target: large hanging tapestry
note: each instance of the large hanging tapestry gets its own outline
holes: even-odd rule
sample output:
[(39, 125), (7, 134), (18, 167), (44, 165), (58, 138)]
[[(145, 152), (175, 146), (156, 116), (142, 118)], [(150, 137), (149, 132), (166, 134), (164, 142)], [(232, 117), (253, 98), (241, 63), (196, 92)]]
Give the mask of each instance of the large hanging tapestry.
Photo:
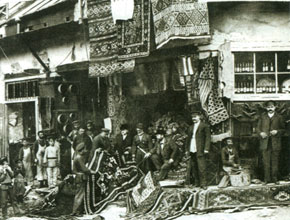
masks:
[(121, 195), (126, 195), (126, 190), (127, 190), (135, 186), (138, 182), (142, 175), (138, 168), (136, 166), (132, 166), (125, 168), (119, 168), (115, 159), (115, 158), (104, 151), (100, 152), (95, 152), (93, 159), (89, 166), (90, 169), (95, 171), (98, 173), (95, 175), (91, 175), (87, 183), (85, 194), (85, 210), (87, 214), (98, 213), (104, 209), (109, 203), (115, 201)]
[(150, 0), (135, 0), (134, 5), (134, 10), (133, 19), (126, 21), (119, 21), (117, 26), (118, 30), (118, 58), (119, 60), (131, 58), (143, 57), (149, 55), (150, 47), (150, 11), (151, 13), (150, 6)]
[(117, 29), (113, 21), (111, 9), (111, 0), (88, 0), (88, 20), (89, 30), (90, 52), (89, 77), (102, 77), (110, 75), (114, 73), (131, 72), (133, 71), (135, 62), (134, 60), (118, 61)]
[(217, 81), (215, 73), (217, 73), (217, 57), (211, 57), (201, 60), (200, 61), (201, 70), (200, 72), (198, 81), (198, 85), (200, 100), (202, 108), (206, 111), (210, 124), (213, 125), (217, 124), (228, 119), (229, 117), (228, 113), (221, 99), (218, 95), (217, 85)]
[(208, 38), (209, 32), (209, 24), (207, 3), (200, 3), (195, 0), (151, 0), (152, 4), (154, 26), (155, 32), (155, 37), (157, 48), (161, 47), (169, 41), (173, 39), (193, 39)]

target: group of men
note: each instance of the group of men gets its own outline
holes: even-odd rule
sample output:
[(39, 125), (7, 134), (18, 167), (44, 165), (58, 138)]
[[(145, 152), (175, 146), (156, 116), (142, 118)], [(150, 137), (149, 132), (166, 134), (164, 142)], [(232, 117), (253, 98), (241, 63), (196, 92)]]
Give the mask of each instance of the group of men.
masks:
[[(73, 121), (73, 129), (67, 137), (63, 136), (56, 142), (53, 136), (46, 137), (43, 131), (38, 132), (38, 138), (31, 148), (25, 138), (23, 141), (23, 146), (20, 151), (18, 161), (22, 162), (25, 172), (25, 178), (29, 181), (33, 182), (34, 176), (31, 168), (32, 164), (37, 164), (37, 172), (36, 176), (41, 188), (44, 186), (55, 187), (60, 167), (63, 177), (71, 172), (76, 174), (76, 184), (79, 184), (77, 193), (75, 197), (73, 212), (75, 215), (81, 206), (84, 196), (85, 182), (89, 174), (94, 174), (94, 171), (90, 170), (87, 165), (92, 161), (96, 152), (104, 151), (113, 156), (114, 156), (120, 167), (125, 167), (128, 163), (133, 161), (140, 169), (145, 174), (150, 171), (158, 174), (156, 179), (161, 180), (166, 178), (170, 170), (177, 169), (180, 162), (183, 158), (187, 158), (187, 173), (185, 181), (185, 185), (192, 185), (206, 189), (208, 184), (206, 176), (207, 174), (207, 162), (206, 158), (210, 151), (210, 146), (211, 138), (210, 127), (203, 119), (203, 115), (201, 111), (191, 112), (192, 124), (186, 133), (180, 131), (178, 123), (172, 123), (166, 128), (157, 128), (153, 138), (152, 134), (147, 134), (142, 123), (136, 124), (136, 135), (133, 137), (129, 131), (129, 126), (126, 124), (121, 125), (119, 134), (113, 139), (109, 138), (110, 130), (105, 128), (97, 135), (92, 122), (88, 121), (85, 127), (81, 126), (79, 121)], [(285, 129), (285, 124), (279, 114), (275, 110), (277, 105), (272, 101), (268, 101), (265, 106), (266, 112), (261, 115), (258, 121), (257, 128), (257, 133), (260, 138), (260, 148), (263, 161), (264, 173), (264, 181), (266, 184), (271, 182), (278, 183), (278, 165), (281, 148), (281, 137)], [(237, 149), (232, 138), (228, 138), (221, 152), (221, 156), (224, 171), (230, 174), (233, 169), (241, 167)]]

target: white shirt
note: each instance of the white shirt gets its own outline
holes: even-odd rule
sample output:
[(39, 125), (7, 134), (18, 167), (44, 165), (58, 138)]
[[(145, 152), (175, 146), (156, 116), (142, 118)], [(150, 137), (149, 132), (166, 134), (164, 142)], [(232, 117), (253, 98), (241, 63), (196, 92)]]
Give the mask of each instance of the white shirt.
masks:
[(269, 118), (272, 118), (273, 117), (275, 112), (271, 113), (268, 113)]
[(163, 151), (165, 139), (163, 138), (160, 142), (161, 151), (162, 149)]
[(200, 120), (199, 122), (194, 124), (192, 137), (190, 147), (190, 152), (195, 153), (197, 152), (196, 141), (196, 137), (195, 139), (196, 132), (200, 124)]

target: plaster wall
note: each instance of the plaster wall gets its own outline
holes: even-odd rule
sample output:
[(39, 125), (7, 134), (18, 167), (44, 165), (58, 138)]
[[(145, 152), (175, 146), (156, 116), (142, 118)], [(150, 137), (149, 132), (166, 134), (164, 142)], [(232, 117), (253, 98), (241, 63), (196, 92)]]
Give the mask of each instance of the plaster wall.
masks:
[[(49, 63), (50, 68), (53, 69), (60, 65), (72, 63), (76, 62), (89, 61), (89, 43), (86, 39), (85, 41), (82, 33), (77, 33), (73, 36), (69, 36), (64, 33), (60, 33), (58, 38), (38, 39), (40, 41), (30, 42), (32, 46), (40, 57), (45, 63)], [(0, 53), (0, 103), (3, 103), (5, 98), (4, 74), (11, 74), (20, 73), (27, 69), (40, 69), (41, 71), (45, 70), (43, 68), (37, 60), (28, 49), (27, 47), (19, 42), (16, 43), (13, 48), (3, 48), (4, 52), (7, 57), (4, 56), (3, 52)]]
[(225, 82), (226, 86), (224, 90), (224, 95), (229, 98), (231, 98), (233, 93), (234, 80), (233, 71), (234, 69), (232, 51), (247, 50), (251, 51), (270, 50), (290, 50), (290, 3), (279, 3), (275, 2), (271, 3), (259, 3), (209, 3), (209, 18), (212, 35), (212, 39), (210, 45), (199, 47), (199, 51), (216, 50), (221, 51), (223, 63), (220, 69), (220, 80)]

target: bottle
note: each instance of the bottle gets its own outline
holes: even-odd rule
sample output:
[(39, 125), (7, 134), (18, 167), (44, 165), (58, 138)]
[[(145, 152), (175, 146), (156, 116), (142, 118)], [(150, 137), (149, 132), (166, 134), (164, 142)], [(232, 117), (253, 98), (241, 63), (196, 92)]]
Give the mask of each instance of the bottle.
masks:
[(287, 70), (290, 70), (290, 59), (288, 59), (287, 68)]
[(246, 83), (246, 93), (250, 93), (250, 87), (249, 83)]
[(244, 93), (244, 87), (243, 83), (240, 83), (240, 93)]
[(265, 72), (265, 63), (263, 62), (262, 68), (262, 72)]
[(240, 90), (240, 83), (238, 81), (237, 86), (237, 93), (238, 95), (241, 91)]
[(265, 64), (265, 72), (268, 72), (269, 70), (269, 66), (267, 61)]
[(244, 93), (247, 93), (247, 85), (244, 81), (244, 88), (243, 89)]
[(262, 92), (261, 90), (262, 93), (266, 93), (266, 87), (264, 86), (262, 86)]
[(249, 93), (253, 93), (254, 92), (253, 83), (250, 83)]
[(234, 93), (237, 94), (238, 88), (238, 83), (236, 82), (235, 84)]
[(274, 67), (272, 62), (271, 61), (270, 71), (273, 72), (274, 72)]

